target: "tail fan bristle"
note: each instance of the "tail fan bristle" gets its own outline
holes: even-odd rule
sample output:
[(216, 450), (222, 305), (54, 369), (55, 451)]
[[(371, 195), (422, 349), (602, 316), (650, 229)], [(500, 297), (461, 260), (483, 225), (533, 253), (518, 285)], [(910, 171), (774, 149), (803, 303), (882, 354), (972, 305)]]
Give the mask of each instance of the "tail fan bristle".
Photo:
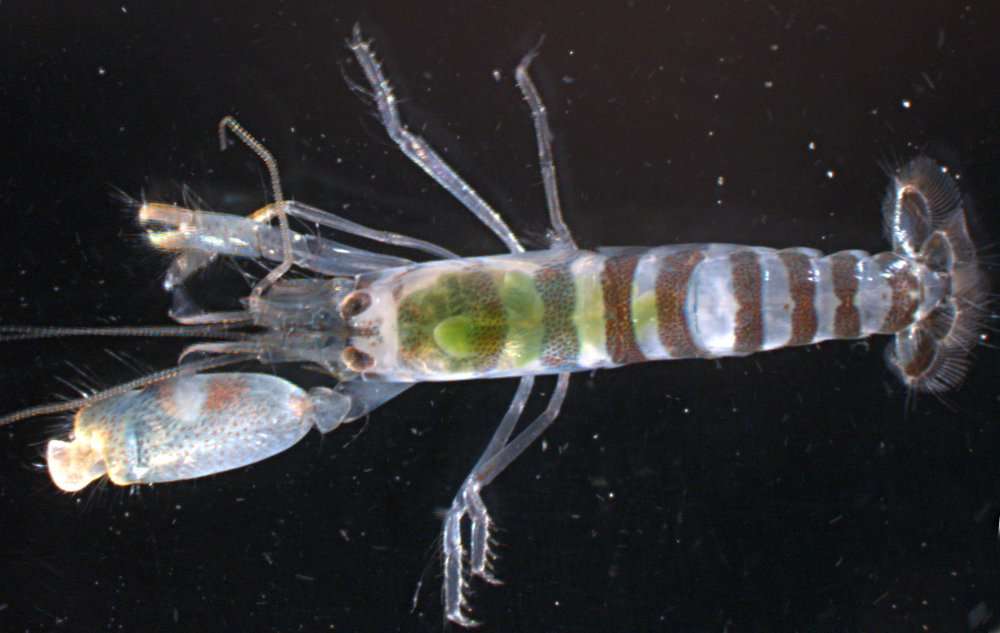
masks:
[(945, 169), (927, 157), (919, 157), (894, 172), (884, 203), (883, 212), (886, 232), (893, 245), (893, 250), (938, 275), (945, 282), (945, 290), (940, 301), (909, 327), (899, 332), (889, 350), (889, 363), (905, 384), (916, 391), (941, 392), (954, 388), (963, 380), (970, 363), (970, 353), (975, 346), (986, 316), (982, 306), (986, 295), (986, 278), (980, 270), (975, 247), (969, 233), (961, 194), (954, 180)]

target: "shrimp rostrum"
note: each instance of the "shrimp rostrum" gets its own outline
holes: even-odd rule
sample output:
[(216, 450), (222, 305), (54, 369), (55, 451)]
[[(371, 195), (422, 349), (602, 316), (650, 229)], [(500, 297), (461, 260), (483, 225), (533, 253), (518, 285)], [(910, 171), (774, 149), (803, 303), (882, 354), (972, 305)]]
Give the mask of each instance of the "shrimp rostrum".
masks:
[[(827, 255), (809, 248), (780, 249), (717, 243), (589, 250), (578, 248), (561, 214), (546, 110), (528, 72), (534, 50), (517, 65), (515, 77), (532, 115), (550, 222), (549, 249), (529, 253), (501, 217), (428, 144), (403, 124), (391, 86), (357, 26), (349, 43), (387, 133), (408, 158), (455, 197), (506, 244), (508, 255), (462, 258), (436, 244), (371, 228), (283, 197), (276, 162), (266, 149), (229, 116), (219, 124), (223, 148), (229, 133), (239, 138), (266, 163), (275, 201), (245, 218), (156, 202), (138, 205), (138, 216), (153, 247), (175, 254), (164, 283), (175, 299), (171, 315), (180, 325), (146, 328), (80, 328), (1, 326), (3, 340), (76, 335), (171, 335), (207, 338), (186, 348), (178, 365), (75, 401), (34, 407), (2, 417), (0, 424), (67, 411), (75, 411), (72, 437), (49, 442), (46, 461), (54, 483), (72, 492), (103, 476), (120, 485), (147, 484), (195, 478), (247, 465), (291, 447), (314, 428), (325, 434), (368, 414), (417, 382), (519, 377), (515, 395), (489, 443), (458, 490), (443, 522), (444, 615), (459, 625), (473, 625), (468, 598), (471, 579), (492, 580), (492, 522), (480, 492), (536, 440), (558, 416), (573, 372), (659, 359), (732, 357), (833, 339), (857, 339), (879, 334), (893, 335), (888, 356), (893, 371), (911, 390), (941, 392), (960, 383), (979, 332), (985, 289), (958, 188), (946, 170), (924, 156), (894, 170), (881, 214), (892, 249), (873, 255), (854, 249)], [(274, 265), (233, 312), (204, 312), (190, 301), (184, 289), (194, 273), (219, 257), (245, 258)], [(330, 384), (306, 390), (272, 373), (214, 371), (232, 365), (255, 362), (267, 367), (296, 362), (320, 369)], [(423, 253), (434, 259), (420, 263), (339, 243), (327, 237), (333, 230)], [(544, 412), (525, 425), (517, 424), (538, 374), (558, 376)], [(292, 231), (290, 218), (328, 230), (320, 235)], [(308, 275), (289, 278), (292, 268)]]

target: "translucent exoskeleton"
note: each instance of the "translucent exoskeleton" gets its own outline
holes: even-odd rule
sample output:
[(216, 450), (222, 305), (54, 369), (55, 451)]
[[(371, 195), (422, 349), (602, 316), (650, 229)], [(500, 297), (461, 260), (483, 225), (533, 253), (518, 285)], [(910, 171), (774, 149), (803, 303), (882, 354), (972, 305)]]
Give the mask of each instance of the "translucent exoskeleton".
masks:
[[(546, 109), (527, 71), (536, 52), (531, 50), (516, 68), (515, 79), (531, 110), (550, 224), (548, 250), (528, 252), (500, 215), (423, 140), (403, 124), (393, 92), (369, 44), (356, 28), (348, 44), (364, 74), (384, 129), (404, 154), (495, 233), (510, 252), (505, 255), (463, 258), (436, 244), (367, 227), (284, 197), (275, 159), (230, 116), (218, 128), (223, 149), (229, 132), (249, 146), (268, 167), (275, 202), (243, 217), (155, 202), (138, 205), (138, 215), (154, 248), (176, 253), (163, 284), (173, 297), (171, 317), (181, 325), (146, 328), (78, 328), (0, 325), (0, 341), (78, 335), (195, 337), (208, 340), (185, 348), (180, 364), (79, 400), (35, 407), (0, 418), (0, 425), (35, 416), (75, 410), (73, 437), (51, 440), (47, 452), (50, 475), (59, 488), (75, 492), (102, 475), (119, 485), (158, 483), (200, 477), (253, 463), (291, 447), (314, 428), (325, 434), (368, 414), (416, 382), (518, 377), (518, 388), (490, 441), (455, 494), (442, 526), (444, 616), (458, 625), (471, 626), (470, 580), (496, 581), (491, 569), (493, 524), (480, 493), (538, 438), (558, 416), (573, 372), (659, 359), (740, 356), (781, 347), (893, 334), (889, 363), (911, 390), (942, 391), (960, 383), (981, 325), (984, 282), (967, 228), (962, 197), (947, 171), (924, 156), (894, 170), (883, 205), (884, 227), (893, 248), (874, 255), (855, 249), (827, 255), (806, 247), (781, 249), (725, 244), (693, 244), (646, 248), (579, 249), (562, 216)], [(194, 305), (185, 289), (194, 273), (221, 256), (275, 263), (234, 312), (206, 312)], [(291, 230), (290, 218), (429, 255), (434, 260), (418, 263)], [(321, 370), (331, 384), (307, 391), (271, 373), (212, 370), (250, 362), (270, 369), (290, 362)], [(558, 376), (544, 412), (517, 430), (524, 408), (539, 374)], [(294, 267), (306, 278), (286, 277)]]

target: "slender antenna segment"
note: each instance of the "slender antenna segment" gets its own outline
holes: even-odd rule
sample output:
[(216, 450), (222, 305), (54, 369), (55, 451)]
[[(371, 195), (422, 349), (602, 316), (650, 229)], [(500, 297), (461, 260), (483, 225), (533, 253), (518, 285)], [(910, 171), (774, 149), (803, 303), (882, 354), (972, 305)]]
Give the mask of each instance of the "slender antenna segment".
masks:
[(258, 298), (287, 272), (292, 266), (294, 258), (291, 242), (291, 232), (287, 215), (285, 209), (277, 162), (269, 150), (252, 135), (230, 114), (220, 120), (218, 127), (220, 151), (224, 151), (227, 147), (226, 131), (229, 130), (260, 158), (267, 168), (270, 176), (274, 204), (268, 206), (263, 214), (251, 216), (256, 220), (268, 223), (274, 216), (278, 217), (282, 243), (282, 262), (269, 272), (252, 290), (252, 297)]
[(212, 369), (253, 359), (253, 356), (245, 355), (224, 357), (214, 357), (155, 372), (86, 397), (63, 402), (34, 406), (0, 417), (0, 427), (34, 417), (56, 414), (79, 409), (90, 404), (118, 396), (133, 390), (142, 388), (151, 384), (182, 376), (189, 375)]
[(0, 342), (6, 342), (77, 336), (140, 337), (190, 337), (238, 340), (246, 339), (248, 334), (225, 329), (228, 324), (221, 323), (205, 326), (138, 326), (78, 327), (0, 325)]
[(218, 125), (218, 133), (220, 145), (220, 151), (225, 151), (228, 146), (226, 131), (228, 130), (241, 141), (259, 157), (268, 170), (274, 199), (277, 204), (284, 201), (277, 162), (268, 149), (251, 134), (230, 114), (221, 119)]

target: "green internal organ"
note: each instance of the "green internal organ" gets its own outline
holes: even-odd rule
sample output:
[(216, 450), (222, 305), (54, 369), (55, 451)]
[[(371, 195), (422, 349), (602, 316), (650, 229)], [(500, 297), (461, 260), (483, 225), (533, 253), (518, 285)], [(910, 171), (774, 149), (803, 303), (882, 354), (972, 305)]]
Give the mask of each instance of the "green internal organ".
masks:
[(434, 327), (433, 336), (435, 343), (450, 357), (456, 359), (464, 359), (476, 357), (477, 352), (476, 329), (474, 320), (465, 315), (456, 315), (444, 319)]
[[(568, 265), (562, 263), (541, 267), (531, 273), (480, 268), (441, 273), (431, 284), (404, 295), (397, 308), (401, 360), (420, 370), (447, 373), (515, 370), (534, 363), (551, 368), (573, 368), (584, 349), (599, 354), (605, 353), (607, 318), (600, 275), (592, 273), (574, 274)], [(651, 291), (640, 294), (633, 283), (631, 295), (631, 326), (638, 337), (657, 332), (657, 314), (655, 293)]]
[(501, 298), (508, 324), (508, 350), (513, 366), (520, 367), (537, 359), (541, 353), (541, 347), (544, 331), (543, 323), (544, 309), (543, 301), (535, 286), (533, 277), (521, 272), (509, 272), (504, 275), (501, 290)]
[(598, 277), (590, 275), (579, 275), (574, 277), (575, 303), (572, 319), (581, 347), (587, 345), (602, 350), (606, 347), (606, 332), (605, 311), (603, 289)]
[(546, 367), (559, 367), (573, 365), (578, 358), (579, 348), (579, 339), (574, 321), (575, 299), (576, 293), (572, 276), (567, 265), (556, 265), (539, 270), (535, 276), (535, 284), (541, 296), (544, 306), (541, 360)]
[(401, 299), (397, 315), (402, 359), (429, 369), (452, 372), (479, 371), (500, 367), (518, 368), (537, 359), (541, 354), (544, 309), (542, 299), (531, 276), (522, 272), (490, 272), (473, 270), (443, 274), (429, 286), (413, 292)]
[(651, 328), (654, 335), (657, 331), (657, 309), (655, 292), (651, 290), (641, 294), (639, 292), (636, 284), (633, 284), (632, 295), (631, 317), (636, 339), (641, 340), (647, 336), (647, 331)]

